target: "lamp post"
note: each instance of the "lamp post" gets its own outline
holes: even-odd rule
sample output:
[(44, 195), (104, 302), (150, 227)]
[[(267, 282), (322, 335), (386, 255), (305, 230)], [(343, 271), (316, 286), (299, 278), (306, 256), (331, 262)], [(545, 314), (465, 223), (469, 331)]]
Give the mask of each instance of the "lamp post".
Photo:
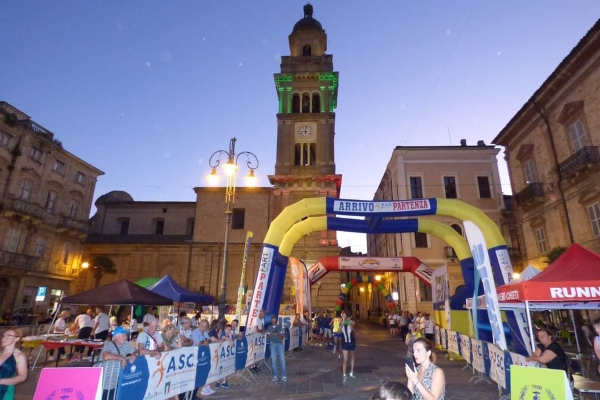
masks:
[[(235, 137), (230, 140), (228, 151), (224, 150), (219, 150), (213, 153), (208, 161), (211, 168), (211, 172), (207, 177), (209, 184), (216, 185), (220, 178), (217, 172), (217, 167), (221, 164), (226, 176), (225, 201), (226, 207), (225, 213), (226, 217), (223, 264), (221, 282), (221, 288), (219, 300), (219, 320), (223, 319), (225, 315), (226, 305), (226, 279), (228, 264), (229, 236), (233, 212), (232, 207), (235, 201), (236, 179), (237, 177), (238, 163), (240, 156), (246, 156), (246, 165), (249, 170), (248, 176), (245, 179), (247, 186), (256, 186), (257, 179), (254, 174), (254, 170), (258, 168), (259, 162), (257, 157), (252, 152), (244, 151), (236, 154), (235, 149), (236, 138)], [(224, 155), (227, 159), (223, 164), (221, 159)]]

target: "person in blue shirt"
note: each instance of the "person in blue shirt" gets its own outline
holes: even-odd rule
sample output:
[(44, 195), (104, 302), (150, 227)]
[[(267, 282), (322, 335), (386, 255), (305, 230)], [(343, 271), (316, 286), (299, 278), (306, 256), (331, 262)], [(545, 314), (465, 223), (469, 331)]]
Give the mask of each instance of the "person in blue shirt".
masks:
[(267, 337), (270, 341), (271, 359), (273, 376), (272, 381), (278, 381), (278, 367), (277, 359), (279, 359), (281, 366), (281, 381), (287, 381), (284, 351), (284, 342), (285, 335), (282, 328), (278, 323), (278, 317), (274, 315), (271, 318), (271, 323), (267, 329)]

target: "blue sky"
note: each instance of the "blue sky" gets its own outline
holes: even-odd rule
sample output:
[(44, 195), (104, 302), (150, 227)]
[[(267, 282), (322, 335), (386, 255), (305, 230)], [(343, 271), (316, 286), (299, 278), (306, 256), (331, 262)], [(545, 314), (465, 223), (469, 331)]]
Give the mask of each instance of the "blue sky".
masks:
[[(112, 190), (126, 190), (137, 200), (194, 201), (193, 187), (206, 185), (209, 157), (215, 150), (227, 148), (230, 137), (237, 136), (237, 149), (253, 151), (261, 161), (257, 173), (261, 185), (269, 186), (266, 175), (274, 173), (277, 100), (272, 74), (279, 71), (280, 55), (289, 55), (288, 38), (294, 24), (303, 16), (304, 0), (220, 1), (21, 1), (3, 2), (0, 18), (0, 30), (4, 51), (0, 59), (2, 78), (0, 98), (16, 106), (55, 134), (67, 150), (107, 173), (98, 180), (96, 197)], [(399, 1), (313, 0), (315, 18), (319, 20), (328, 34), (328, 51), (340, 76), (336, 129), (337, 172), (343, 175), (342, 198), (371, 199), (395, 145), (458, 145), (460, 140), (490, 142), (600, 16), (600, 1), (557, 1)], [(364, 242), (351, 235), (339, 237), (341, 246), (352, 245), (354, 251), (364, 251)], [(505, 172), (503, 190), (511, 193)]]

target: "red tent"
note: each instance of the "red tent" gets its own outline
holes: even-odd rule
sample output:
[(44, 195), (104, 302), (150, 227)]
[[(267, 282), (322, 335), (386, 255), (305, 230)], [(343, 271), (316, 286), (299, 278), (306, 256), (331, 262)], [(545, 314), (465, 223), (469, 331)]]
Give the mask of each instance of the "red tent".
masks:
[(594, 253), (575, 243), (570, 246), (564, 253), (544, 270), (533, 278), (516, 283), (503, 285), (497, 288), (499, 303), (542, 302), (579, 302), (600, 301), (600, 255)]

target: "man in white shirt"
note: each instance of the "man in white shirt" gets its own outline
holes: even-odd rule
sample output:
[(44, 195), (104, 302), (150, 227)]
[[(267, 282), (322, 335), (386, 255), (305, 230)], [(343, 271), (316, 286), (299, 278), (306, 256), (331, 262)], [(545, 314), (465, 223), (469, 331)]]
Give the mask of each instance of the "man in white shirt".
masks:
[(158, 321), (158, 317), (157, 313), (158, 311), (156, 306), (152, 306), (144, 316), (143, 318), (143, 322), (142, 323), (144, 328), (148, 327), (149, 325), (149, 321), (152, 319), (157, 319)]
[[(106, 340), (108, 336), (109, 332), (110, 324), (110, 320), (108, 316), (104, 311), (104, 306), (96, 306), (96, 316), (94, 320), (94, 324), (92, 328), (92, 334), (96, 340)], [(86, 359), (91, 359), (92, 348), (90, 347), (88, 351)]]
[(147, 329), (139, 334), (136, 342), (138, 350), (140, 355), (146, 355), (153, 356), (160, 359), (161, 353), (164, 349), (163, 339), (161, 335), (157, 332), (158, 324), (158, 320), (156, 319), (149, 320)]

